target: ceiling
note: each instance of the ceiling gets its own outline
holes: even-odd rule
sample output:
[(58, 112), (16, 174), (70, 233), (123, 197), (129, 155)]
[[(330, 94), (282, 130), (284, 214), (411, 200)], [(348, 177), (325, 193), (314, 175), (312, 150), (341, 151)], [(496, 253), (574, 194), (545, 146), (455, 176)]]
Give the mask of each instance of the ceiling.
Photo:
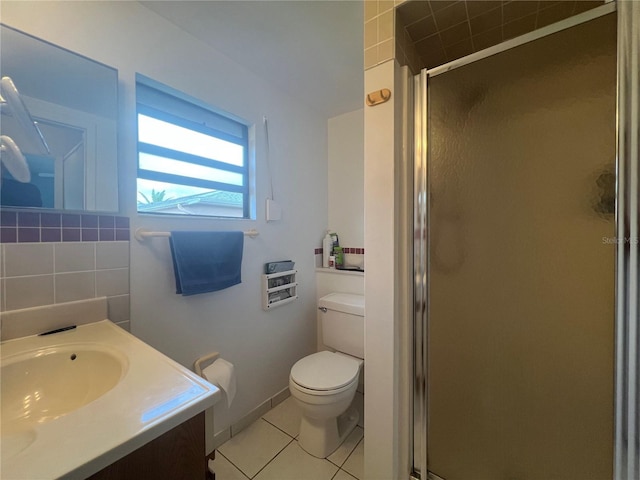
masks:
[(287, 1), (264, 0), (260, 1), (230, 0), (226, 1), (141, 1), (143, 5), (222, 53), (293, 97), (309, 105), (328, 118), (361, 108), (363, 103), (363, 6), (361, 1), (329, 1), (325, 0)]
[(435, 0), (409, 0), (398, 7), (398, 16), (423, 63), (422, 67), (431, 68), (484, 49), (593, 8), (603, 5), (603, 0), (519, 0), (515, 1), (497, 0), (459, 0), (455, 1)]

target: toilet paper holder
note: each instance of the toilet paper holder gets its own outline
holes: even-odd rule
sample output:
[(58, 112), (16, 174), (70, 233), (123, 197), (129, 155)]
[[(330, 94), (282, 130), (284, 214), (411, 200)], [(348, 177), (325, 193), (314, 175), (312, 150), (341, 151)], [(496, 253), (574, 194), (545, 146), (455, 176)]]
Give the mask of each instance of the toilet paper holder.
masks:
[(220, 357), (220, 352), (212, 352), (202, 356), (195, 360), (194, 365), (194, 370), (199, 376), (203, 377), (203, 370), (202, 366), (206, 361), (211, 363)]

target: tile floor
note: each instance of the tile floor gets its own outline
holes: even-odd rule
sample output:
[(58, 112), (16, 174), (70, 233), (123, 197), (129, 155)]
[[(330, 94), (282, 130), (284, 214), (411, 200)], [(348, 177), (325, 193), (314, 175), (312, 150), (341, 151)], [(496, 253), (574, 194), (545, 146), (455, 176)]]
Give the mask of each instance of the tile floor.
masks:
[(299, 446), (297, 440), (300, 415), (299, 410), (292, 397), (288, 398), (268, 412), (261, 418), (222, 445), (217, 450), (213, 468), (216, 474), (216, 480), (245, 480), (249, 479), (262, 480), (362, 480), (364, 465), (364, 430), (358, 425), (343, 444), (326, 459), (319, 459), (308, 454)]

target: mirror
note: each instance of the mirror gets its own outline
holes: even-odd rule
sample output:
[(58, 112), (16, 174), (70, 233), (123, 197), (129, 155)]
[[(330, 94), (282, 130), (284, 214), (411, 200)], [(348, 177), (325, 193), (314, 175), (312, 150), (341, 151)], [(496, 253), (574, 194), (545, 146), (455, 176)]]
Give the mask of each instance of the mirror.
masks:
[(0, 25), (0, 166), (0, 206), (5, 207), (34, 207), (61, 210), (118, 212), (117, 159), (118, 74), (117, 70), (4, 25)]

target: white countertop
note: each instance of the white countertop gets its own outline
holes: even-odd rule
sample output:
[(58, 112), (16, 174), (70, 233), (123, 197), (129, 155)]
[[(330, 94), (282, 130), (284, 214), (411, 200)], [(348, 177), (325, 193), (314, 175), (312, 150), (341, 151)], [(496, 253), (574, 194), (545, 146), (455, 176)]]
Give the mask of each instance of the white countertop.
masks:
[[(119, 383), (104, 395), (76, 410), (56, 419), (36, 425), (31, 432), (27, 447), (12, 456), (0, 458), (0, 477), (5, 480), (22, 479), (51, 479), (55, 478), (76, 479), (86, 478), (213, 405), (221, 396), (219, 389), (195, 374), (107, 320), (79, 326), (76, 329), (47, 336), (30, 336), (4, 342), (1, 346), (2, 361), (21, 352), (70, 343), (107, 345), (122, 352), (128, 359), (127, 369)], [(2, 438), (2, 442), (15, 441), (15, 438)]]

